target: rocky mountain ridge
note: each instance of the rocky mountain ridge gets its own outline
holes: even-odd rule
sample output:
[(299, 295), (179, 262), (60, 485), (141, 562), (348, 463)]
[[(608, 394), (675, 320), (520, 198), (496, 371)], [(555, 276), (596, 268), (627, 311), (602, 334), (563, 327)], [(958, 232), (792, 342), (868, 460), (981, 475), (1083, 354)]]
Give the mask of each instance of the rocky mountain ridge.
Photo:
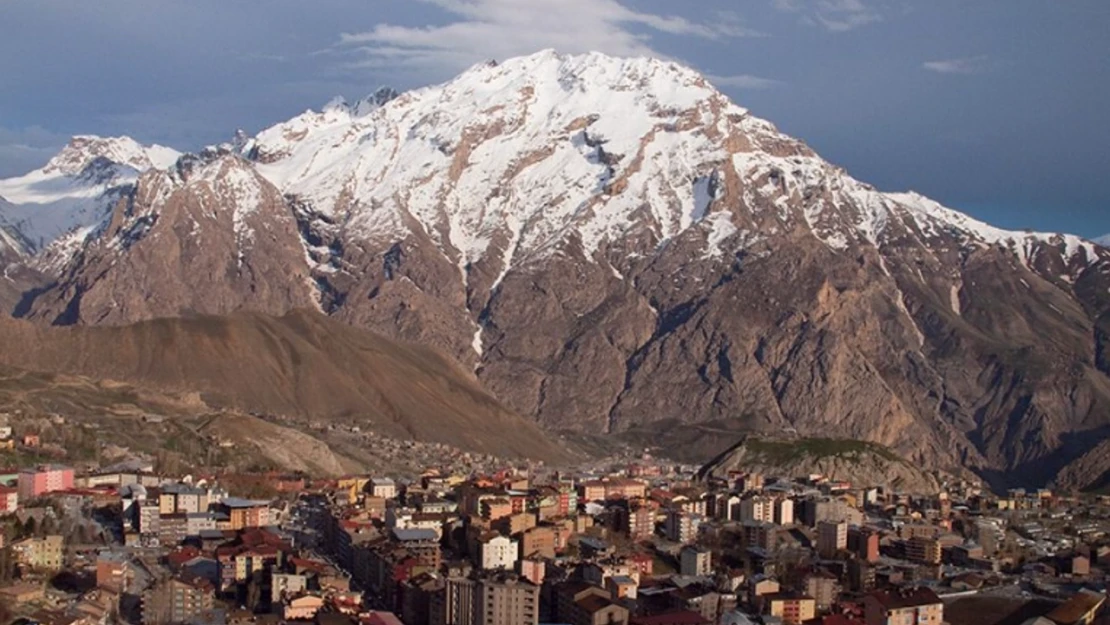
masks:
[(448, 83), (403, 94), (385, 93), (353, 105), (337, 102), (203, 154), (143, 173), (57, 270), (57, 282), (26, 303), (24, 316), (55, 323), (124, 323), (166, 315), (315, 307), (343, 321), (437, 348), (473, 368), (485, 385), (512, 408), (552, 428), (614, 433), (672, 423), (728, 422), (740, 432), (791, 430), (871, 440), (936, 468), (967, 466), (998, 482), (1047, 480), (1110, 432), (1110, 316), (1110, 251), (1076, 236), (999, 230), (917, 195), (880, 193), (733, 103), (696, 72), (665, 61), (546, 53), (475, 67)]

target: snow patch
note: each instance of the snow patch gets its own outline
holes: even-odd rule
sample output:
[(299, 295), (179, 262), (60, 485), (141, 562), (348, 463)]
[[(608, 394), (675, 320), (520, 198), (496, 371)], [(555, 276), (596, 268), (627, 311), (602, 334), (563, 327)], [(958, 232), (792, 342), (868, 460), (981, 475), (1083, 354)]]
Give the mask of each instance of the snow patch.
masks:
[(721, 257), (724, 253), (722, 246), (727, 239), (737, 233), (738, 229), (732, 221), (732, 214), (722, 211), (710, 215), (705, 221), (709, 227), (706, 246), (703, 258), (716, 258)]

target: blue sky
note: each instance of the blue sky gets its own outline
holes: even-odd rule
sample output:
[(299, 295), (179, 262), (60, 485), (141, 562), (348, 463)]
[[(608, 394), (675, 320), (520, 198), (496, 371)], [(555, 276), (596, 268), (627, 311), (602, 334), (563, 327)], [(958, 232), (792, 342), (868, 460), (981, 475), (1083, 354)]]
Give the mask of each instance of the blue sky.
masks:
[(1093, 237), (1110, 231), (1110, 2), (1103, 0), (540, 0), (1, 0), (0, 17), (0, 177), (20, 173), (43, 163), (72, 133), (125, 134), (187, 150), (228, 138), (237, 127), (253, 132), (340, 95), (355, 99), (384, 84), (403, 89), (445, 80), (476, 61), (524, 54), (550, 47), (567, 52), (594, 50), (623, 55), (651, 54), (680, 60), (706, 73), (736, 101), (811, 144), (821, 155), (885, 190), (913, 189), (1004, 227), (1070, 231)]

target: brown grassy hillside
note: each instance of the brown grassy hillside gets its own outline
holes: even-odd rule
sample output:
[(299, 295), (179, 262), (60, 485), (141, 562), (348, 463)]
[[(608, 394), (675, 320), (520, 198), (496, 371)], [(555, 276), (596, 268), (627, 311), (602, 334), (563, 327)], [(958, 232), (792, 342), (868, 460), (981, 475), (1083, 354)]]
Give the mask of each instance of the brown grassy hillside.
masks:
[(312, 311), (294, 311), (279, 318), (250, 312), (227, 316), (156, 320), (118, 327), (48, 327), (7, 319), (0, 320), (0, 362), (16, 367), (128, 382), (171, 391), (198, 391), (209, 406), (275, 414), (357, 422), (389, 436), (444, 443), (480, 452), (557, 461), (565, 458), (565, 451), (533, 423), (506, 409), (456, 363), (429, 349), (398, 342), (334, 321)]

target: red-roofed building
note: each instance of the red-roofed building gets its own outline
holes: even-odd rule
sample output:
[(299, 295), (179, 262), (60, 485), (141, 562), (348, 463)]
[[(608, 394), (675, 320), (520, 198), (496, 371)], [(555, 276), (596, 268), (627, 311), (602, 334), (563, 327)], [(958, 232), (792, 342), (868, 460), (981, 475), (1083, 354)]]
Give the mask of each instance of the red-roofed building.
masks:
[(905, 588), (889, 591), (875, 591), (864, 598), (866, 621), (867, 625), (941, 625), (943, 621), (943, 604), (934, 591), (922, 587), (913, 589)]
[(190, 546), (185, 546), (174, 550), (166, 556), (167, 563), (172, 569), (177, 569), (183, 566), (188, 562), (200, 556), (201, 552), (197, 548)]
[(286, 555), (292, 551), (291, 546), (276, 534), (265, 529), (251, 528), (241, 532), (235, 541), (218, 547), (215, 552), (220, 569), (220, 591), (226, 591), (237, 583), (247, 581), (255, 571), (265, 570), (269, 567), (279, 566), (284, 562)]
[(17, 511), (19, 506), (19, 489), (12, 487), (0, 486), (0, 513), (11, 513)]

